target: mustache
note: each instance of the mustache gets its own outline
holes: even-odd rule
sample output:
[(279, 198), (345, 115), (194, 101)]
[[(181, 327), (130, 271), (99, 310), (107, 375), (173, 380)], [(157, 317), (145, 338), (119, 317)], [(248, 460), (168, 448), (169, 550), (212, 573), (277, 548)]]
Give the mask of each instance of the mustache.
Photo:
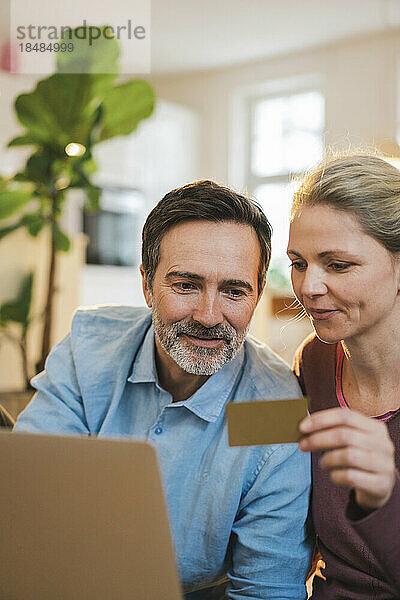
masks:
[(221, 324), (210, 327), (209, 328), (197, 322), (175, 322), (172, 327), (177, 335), (184, 334), (207, 339), (221, 339), (229, 343), (230, 343), (236, 334), (236, 330), (232, 326)]

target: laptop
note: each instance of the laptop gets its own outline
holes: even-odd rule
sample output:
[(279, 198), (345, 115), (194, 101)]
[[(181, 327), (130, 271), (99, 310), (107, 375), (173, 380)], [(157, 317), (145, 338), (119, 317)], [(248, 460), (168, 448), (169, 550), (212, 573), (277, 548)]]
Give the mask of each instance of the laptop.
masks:
[(5, 600), (157, 600), (183, 600), (180, 588), (155, 448), (145, 441), (121, 440), (4, 432), (0, 431), (0, 596)]

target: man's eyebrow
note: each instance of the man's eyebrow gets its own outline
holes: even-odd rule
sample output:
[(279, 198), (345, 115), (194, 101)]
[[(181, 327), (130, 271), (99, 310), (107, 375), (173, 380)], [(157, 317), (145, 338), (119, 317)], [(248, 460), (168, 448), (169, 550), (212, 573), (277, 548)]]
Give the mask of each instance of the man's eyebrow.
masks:
[(174, 278), (177, 277), (190, 279), (198, 281), (204, 281), (204, 277), (201, 276), (197, 274), (185, 271), (171, 271), (165, 275), (165, 279), (169, 280)]
[(249, 282), (242, 280), (233, 279), (229, 280), (223, 280), (222, 285), (226, 286), (241, 287), (248, 290), (250, 292), (254, 292), (253, 288)]
[[(174, 279), (176, 277), (184, 278), (193, 280), (198, 281), (204, 281), (205, 278), (197, 274), (185, 271), (171, 271), (165, 275), (165, 279), (168, 280)], [(224, 287), (229, 286), (241, 287), (247, 290), (252, 293), (254, 291), (252, 285), (248, 282), (244, 280), (234, 279), (230, 279), (228, 280), (223, 280), (220, 285)]]

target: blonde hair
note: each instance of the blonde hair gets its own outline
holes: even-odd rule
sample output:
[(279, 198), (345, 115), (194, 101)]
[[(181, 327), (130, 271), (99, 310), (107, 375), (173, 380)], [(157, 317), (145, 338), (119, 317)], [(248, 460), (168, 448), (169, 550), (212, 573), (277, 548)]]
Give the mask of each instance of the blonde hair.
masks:
[(291, 221), (302, 207), (308, 206), (325, 205), (335, 209), (351, 213), (357, 218), (364, 231), (378, 241), (391, 253), (400, 253), (400, 170), (378, 156), (363, 154), (353, 154), (328, 159), (307, 174), (300, 187), (294, 196), (291, 213)]

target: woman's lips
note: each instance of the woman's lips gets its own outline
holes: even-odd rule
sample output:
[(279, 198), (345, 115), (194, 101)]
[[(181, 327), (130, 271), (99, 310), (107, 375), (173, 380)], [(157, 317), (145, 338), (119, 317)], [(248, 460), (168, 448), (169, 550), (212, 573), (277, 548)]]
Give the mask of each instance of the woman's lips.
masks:
[(326, 320), (330, 318), (335, 315), (339, 311), (335, 309), (313, 309), (307, 308), (307, 312), (313, 319), (314, 320)]

